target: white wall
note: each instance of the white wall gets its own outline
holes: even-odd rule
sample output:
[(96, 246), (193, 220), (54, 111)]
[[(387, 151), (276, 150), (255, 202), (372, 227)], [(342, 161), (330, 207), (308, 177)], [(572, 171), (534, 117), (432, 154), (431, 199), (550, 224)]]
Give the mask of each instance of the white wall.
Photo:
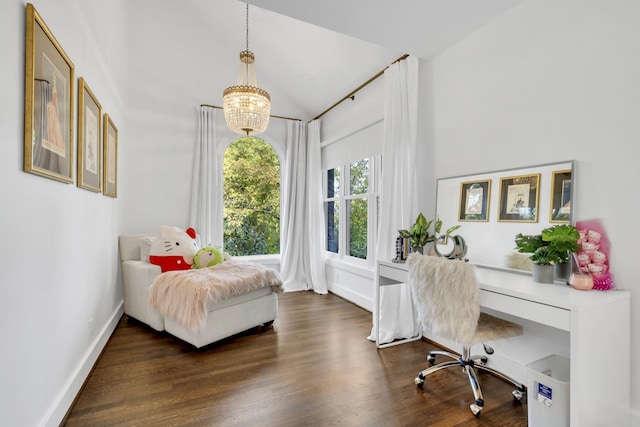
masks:
[[(636, 291), (640, 289), (635, 268), (637, 249), (633, 217), (640, 209), (640, 199), (631, 194), (633, 186), (640, 178), (635, 151), (640, 133), (640, 93), (639, 76), (640, 4), (634, 1), (620, 0), (601, 1), (597, 0), (532, 0), (524, 3), (430, 62), (426, 81), (430, 86), (434, 144), (436, 175), (444, 177), (573, 159), (577, 160), (575, 219), (602, 218), (611, 242), (611, 269), (620, 288)], [(633, 363), (631, 371), (633, 423), (640, 426), (640, 369)], [(640, 301), (632, 298), (632, 361), (640, 356), (638, 328)], [(603, 349), (603, 355), (594, 355), (594, 369), (606, 369), (606, 363), (616, 363), (616, 349)], [(610, 325), (613, 334), (617, 325)]]
[[(192, 13), (182, 13), (182, 8), (190, 8), (207, 3), (201, 1), (185, 3), (168, 0), (159, 3), (154, 0), (144, 0), (127, 3), (127, 15), (130, 22), (126, 87), (130, 144), (122, 147), (121, 198), (128, 211), (122, 219), (124, 232), (155, 232), (160, 225), (189, 226), (189, 209), (194, 147), (196, 143), (198, 115), (197, 108), (200, 104), (222, 104), (222, 91), (216, 92), (211, 88), (219, 85), (220, 52), (212, 50), (211, 28), (206, 27), (206, 22), (193, 22), (186, 20)], [(274, 146), (283, 161), (286, 136), (286, 121), (272, 118), (267, 131), (259, 136)], [(223, 113), (219, 111), (217, 133), (224, 147), (241, 136), (230, 132), (224, 123)], [(193, 93), (193, 86), (202, 88), (197, 96), (185, 95)], [(149, 9), (153, 7), (153, 19), (149, 19)], [(165, 46), (170, 49), (171, 55), (166, 55)], [(236, 51), (227, 58), (237, 58)], [(227, 81), (234, 84), (236, 75)]]
[[(1, 199), (0, 222), (3, 243), (0, 252), (0, 315), (2, 350), (0, 369), (0, 411), (3, 425), (21, 426), (58, 425), (120, 316), (122, 296), (118, 282), (117, 256), (118, 212), (120, 200), (22, 171), (24, 107), (25, 0), (5, 0), (0, 7), (1, 66), (0, 76), (3, 86), (0, 102), (0, 145), (4, 148), (0, 160)], [(122, 9), (124, 1), (103, 2), (95, 0), (59, 0), (55, 2), (35, 0), (34, 5), (75, 65), (76, 78), (82, 76), (120, 130), (121, 144), (128, 144), (120, 80), (125, 66), (122, 52), (126, 37)], [(90, 334), (89, 319), (93, 319), (93, 333)]]

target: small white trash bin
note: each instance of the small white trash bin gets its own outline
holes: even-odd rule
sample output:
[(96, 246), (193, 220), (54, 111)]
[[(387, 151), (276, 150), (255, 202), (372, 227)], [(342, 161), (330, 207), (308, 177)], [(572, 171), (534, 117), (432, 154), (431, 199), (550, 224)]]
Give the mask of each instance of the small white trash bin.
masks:
[(551, 355), (527, 365), (527, 391), (528, 427), (562, 427), (570, 425), (569, 399), (570, 387), (570, 359), (557, 355)]

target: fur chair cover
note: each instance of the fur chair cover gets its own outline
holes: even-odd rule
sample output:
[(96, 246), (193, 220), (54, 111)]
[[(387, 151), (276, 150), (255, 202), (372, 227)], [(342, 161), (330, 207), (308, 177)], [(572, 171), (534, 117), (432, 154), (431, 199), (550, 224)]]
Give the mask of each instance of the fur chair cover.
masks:
[(206, 325), (207, 308), (210, 303), (217, 303), (227, 298), (270, 286), (275, 293), (283, 293), (281, 276), (277, 270), (255, 263), (230, 259), (211, 267), (180, 271), (169, 271), (161, 274), (156, 277), (150, 287), (150, 297), (149, 302), (152, 308), (164, 316), (172, 319), (181, 324), (192, 333)]
[(449, 259), (413, 253), (407, 258), (409, 282), (417, 314), (417, 319), (423, 331), (430, 331), (443, 338), (450, 339), (467, 346), (473, 344), (480, 314), (480, 307), (479, 288), (473, 265), (463, 261)]

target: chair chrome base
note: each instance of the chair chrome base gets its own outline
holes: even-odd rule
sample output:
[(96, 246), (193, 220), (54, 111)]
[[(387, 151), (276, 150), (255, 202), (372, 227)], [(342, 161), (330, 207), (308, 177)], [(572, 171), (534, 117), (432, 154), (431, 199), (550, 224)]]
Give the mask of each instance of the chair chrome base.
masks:
[[(420, 372), (413, 382), (420, 388), (423, 387), (426, 376), (439, 370), (455, 366), (461, 367), (468, 377), (471, 385), (475, 400), (470, 406), (471, 411), (475, 417), (479, 415), (484, 406), (484, 401), (481, 389), (474, 368), (480, 369), (489, 372), (501, 379), (514, 385), (516, 389), (512, 391), (512, 397), (518, 401), (522, 400), (526, 391), (526, 387), (522, 384), (494, 369), (486, 366), (488, 360), (486, 356), (470, 356), (470, 348), (465, 346), (461, 356), (447, 351), (430, 351), (427, 356), (427, 360), (432, 366)], [(446, 356), (454, 360), (435, 364), (435, 359), (436, 355)]]

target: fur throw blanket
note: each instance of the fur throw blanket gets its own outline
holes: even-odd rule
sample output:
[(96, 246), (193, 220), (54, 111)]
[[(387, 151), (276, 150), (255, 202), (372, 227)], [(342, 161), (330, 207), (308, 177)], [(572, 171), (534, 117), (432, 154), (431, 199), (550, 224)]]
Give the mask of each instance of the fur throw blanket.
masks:
[(195, 332), (206, 324), (207, 308), (210, 303), (217, 303), (227, 298), (270, 286), (275, 293), (283, 293), (283, 282), (278, 271), (260, 264), (232, 259), (211, 267), (198, 269), (179, 271), (170, 271), (157, 275), (150, 287), (150, 306), (162, 315), (178, 322), (191, 332)]
[(423, 330), (431, 331), (441, 337), (453, 340), (464, 345), (472, 344), (480, 315), (480, 301), (478, 284), (473, 265), (463, 261), (413, 253), (407, 258), (409, 283), (417, 315), (417, 319)]

